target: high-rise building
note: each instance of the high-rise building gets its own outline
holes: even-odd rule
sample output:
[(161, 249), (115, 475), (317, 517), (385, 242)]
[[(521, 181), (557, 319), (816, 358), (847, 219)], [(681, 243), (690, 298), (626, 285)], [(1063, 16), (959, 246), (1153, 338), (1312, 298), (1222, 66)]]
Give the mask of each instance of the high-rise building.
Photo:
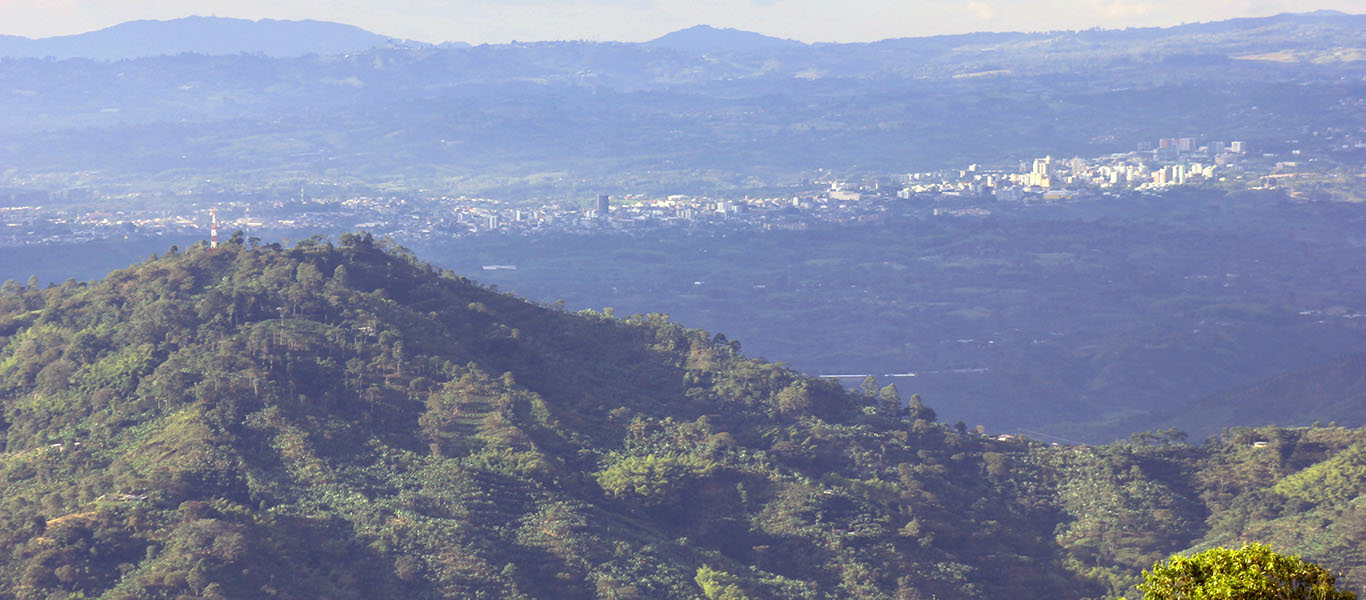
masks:
[(1043, 176), (1048, 176), (1051, 160), (1051, 156), (1047, 156), (1045, 157), (1035, 159), (1033, 165), (1033, 172)]
[(1037, 187), (1042, 187), (1046, 188), (1051, 187), (1051, 156), (1045, 156), (1047, 157), (1035, 159), (1033, 164), (1033, 168), (1030, 174), (1029, 181), (1030, 185)]
[(605, 194), (597, 196), (595, 207), (595, 214), (598, 219), (607, 219), (609, 215), (609, 196)]

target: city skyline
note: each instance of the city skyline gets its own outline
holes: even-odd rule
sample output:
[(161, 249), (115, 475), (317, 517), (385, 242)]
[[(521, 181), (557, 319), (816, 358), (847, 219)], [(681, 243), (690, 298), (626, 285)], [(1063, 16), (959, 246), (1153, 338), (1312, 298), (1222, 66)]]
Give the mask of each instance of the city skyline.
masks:
[(638, 42), (698, 24), (739, 29), (808, 42), (866, 42), (880, 39), (989, 31), (1036, 31), (1165, 26), (1294, 12), (1334, 10), (1352, 13), (1366, 12), (1366, 0), (1228, 0), (1195, 4), (1166, 0), (999, 0), (890, 2), (885, 0), (850, 0), (837, 8), (823, 0), (653, 0), (641, 3), (618, 0), (517, 0), (509, 2), (404, 0), (382, 3), (354, 0), (308, 0), (295, 2), (147, 0), (119, 3), (102, 3), (89, 0), (0, 0), (0, 34), (34, 38), (78, 34), (134, 20), (163, 20), (195, 15), (256, 19), (314, 19), (354, 25), (382, 35), (425, 42), (500, 43), (514, 41), (580, 40)]

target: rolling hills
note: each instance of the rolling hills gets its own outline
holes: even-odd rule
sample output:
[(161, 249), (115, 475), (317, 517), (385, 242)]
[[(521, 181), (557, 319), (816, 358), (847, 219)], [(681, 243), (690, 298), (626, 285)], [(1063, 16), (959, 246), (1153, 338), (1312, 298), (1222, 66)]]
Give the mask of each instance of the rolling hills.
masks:
[(1183, 404), (1131, 422), (1129, 426), (1140, 429), (1170, 427), (1182, 423), (1199, 423), (1200, 427), (1189, 427), (1193, 435), (1212, 435), (1223, 429), (1238, 426), (1261, 425), (1304, 426), (1323, 421), (1322, 415), (1332, 415), (1335, 424), (1351, 427), (1363, 426), (1362, 415), (1366, 415), (1366, 353), (1354, 353), (1305, 368), (1284, 372), (1257, 382)]

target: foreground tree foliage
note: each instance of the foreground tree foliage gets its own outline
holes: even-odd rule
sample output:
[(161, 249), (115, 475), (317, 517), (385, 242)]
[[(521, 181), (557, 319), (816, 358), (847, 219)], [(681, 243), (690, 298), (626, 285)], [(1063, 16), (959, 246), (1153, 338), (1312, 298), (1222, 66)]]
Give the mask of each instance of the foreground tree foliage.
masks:
[(1238, 549), (1214, 548), (1192, 556), (1175, 556), (1166, 561), (1155, 564), (1151, 572), (1145, 571), (1145, 582), (1137, 586), (1148, 600), (1355, 600), (1357, 594), (1335, 589), (1336, 577), (1324, 568), (1304, 561), (1297, 556), (1279, 555), (1263, 544), (1250, 544)]
[(291, 248), (246, 246), (233, 236), (222, 248), (174, 251), (88, 284), (6, 287), (0, 306), (0, 599), (113, 598), (989, 598), (1096, 598), (1132, 593), (1141, 569), (1176, 551), (1259, 540), (1291, 548), (1362, 581), (1366, 532), (1359, 457), (1366, 432), (1336, 428), (1235, 430), (1197, 447), (1166, 431), (1102, 447), (1053, 447), (1021, 439), (1002, 440), (941, 423), (919, 398), (898, 402), (896, 388), (871, 382), (856, 392), (742, 355), (736, 342), (650, 314), (616, 318), (594, 311), (572, 314), (487, 290), (364, 234), (312, 239)]

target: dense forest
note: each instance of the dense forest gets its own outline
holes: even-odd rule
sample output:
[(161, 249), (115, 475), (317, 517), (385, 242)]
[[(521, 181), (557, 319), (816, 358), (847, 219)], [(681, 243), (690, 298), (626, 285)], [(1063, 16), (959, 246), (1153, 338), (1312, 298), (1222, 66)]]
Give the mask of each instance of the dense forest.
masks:
[(1228, 429), (1196, 446), (1177, 429), (1136, 434), (1126, 442), (1100, 446), (1054, 446), (937, 421), (934, 409), (870, 378), (857, 391), (746, 356), (732, 339), (675, 324), (662, 314), (624, 316), (531, 303), (482, 287), (366, 234), (310, 239), (288, 249), (238, 235), (219, 248), (176, 248), (95, 282), (46, 287), (7, 282), (0, 293), (0, 598), (914, 598), (1098, 598), (1131, 594), (1143, 570), (1173, 552), (1261, 541), (1343, 572), (1354, 590), (1366, 576), (1366, 431), (1336, 427)]

